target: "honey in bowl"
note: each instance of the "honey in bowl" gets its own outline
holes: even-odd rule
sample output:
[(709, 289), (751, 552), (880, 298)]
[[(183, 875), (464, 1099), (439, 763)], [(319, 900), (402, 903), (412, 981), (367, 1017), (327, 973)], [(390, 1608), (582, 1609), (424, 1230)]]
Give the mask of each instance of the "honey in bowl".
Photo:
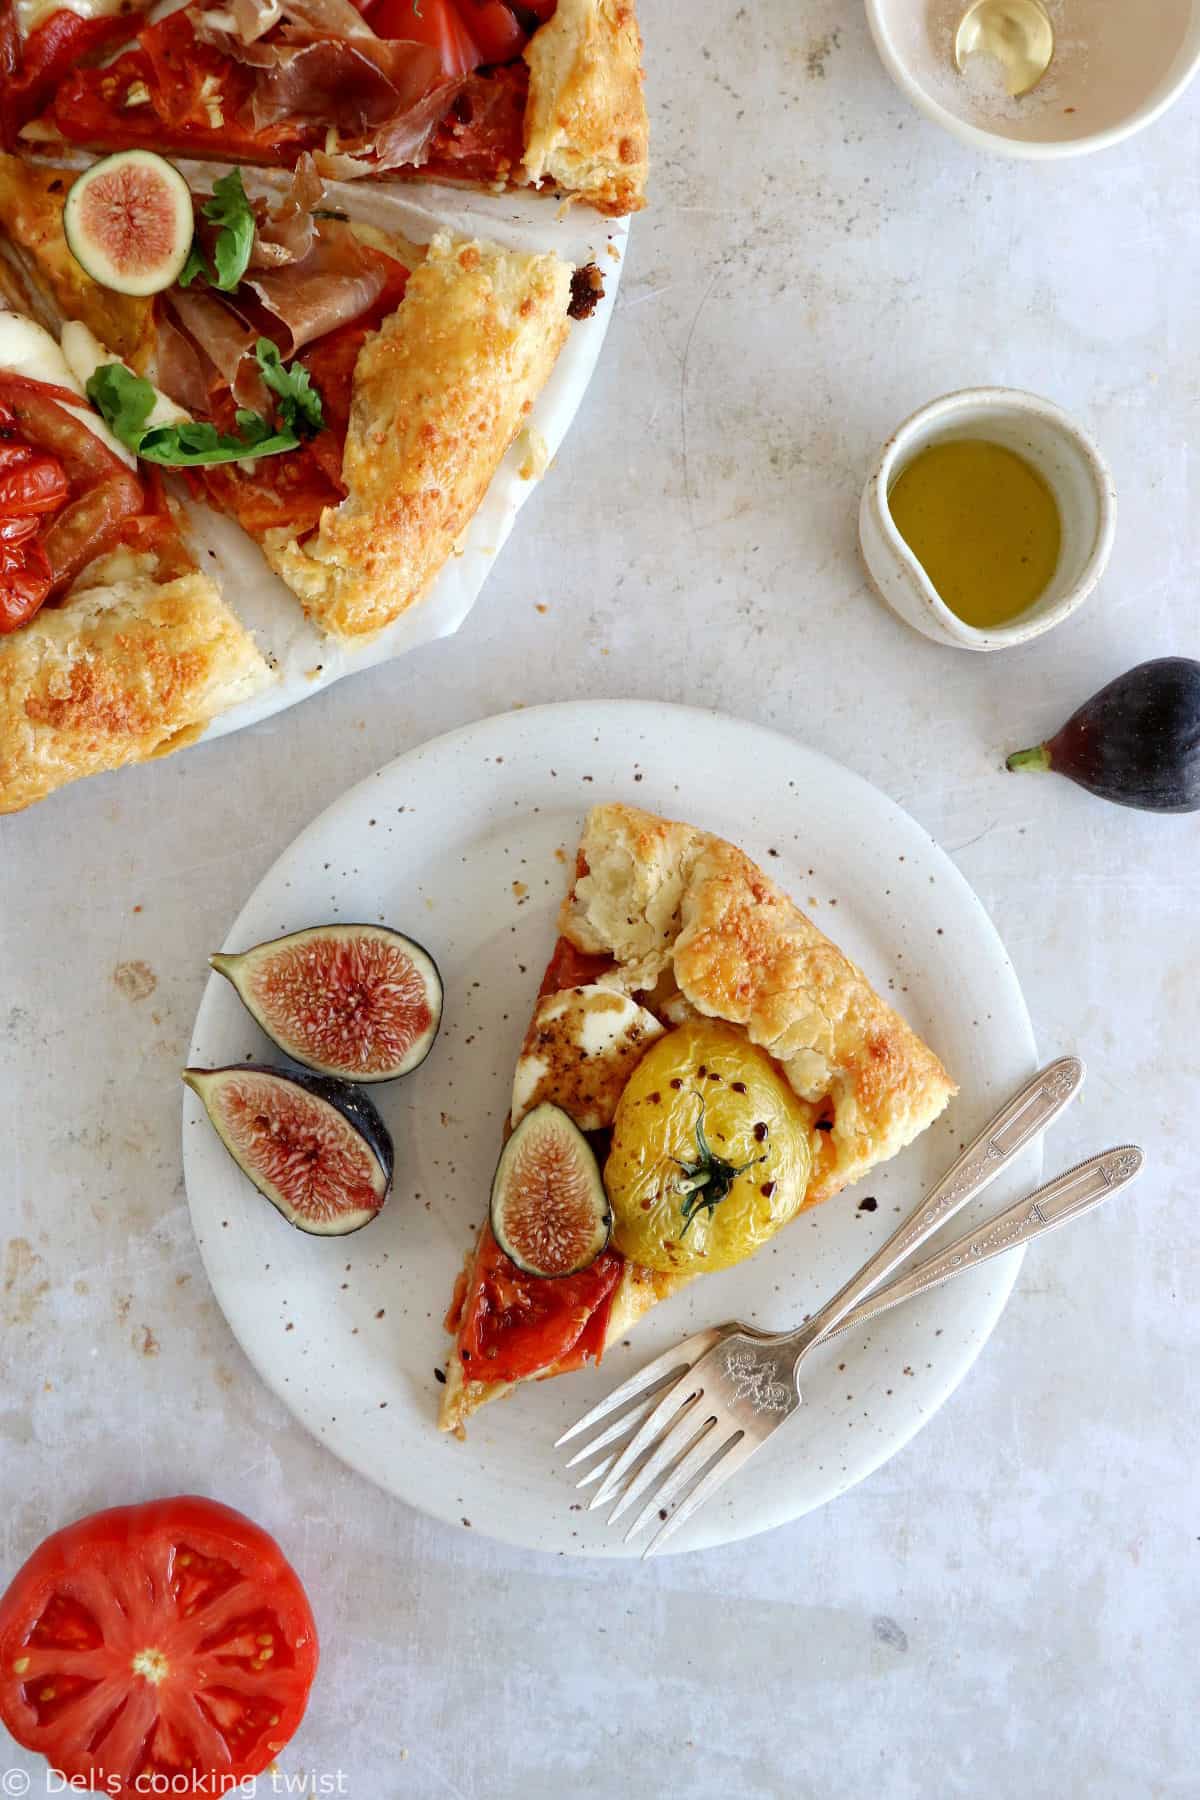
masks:
[(896, 526), (945, 605), (963, 622), (979, 630), (1005, 625), (1029, 609), (1049, 587), (1058, 563), (1063, 530), (1055, 495), (1039, 471), (1016, 451), (983, 438), (947, 439), (927, 446), (906, 466), (888, 493), (888, 507)]

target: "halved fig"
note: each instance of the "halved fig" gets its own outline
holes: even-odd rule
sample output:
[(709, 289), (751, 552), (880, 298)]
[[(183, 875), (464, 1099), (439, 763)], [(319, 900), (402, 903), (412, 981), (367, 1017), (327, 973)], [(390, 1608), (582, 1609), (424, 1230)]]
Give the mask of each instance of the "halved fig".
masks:
[(288, 1057), (315, 1072), (367, 1083), (391, 1080), (409, 1073), (427, 1057), (440, 1027), (444, 992), (437, 967), (423, 947), (396, 931), (378, 925), (334, 924), (311, 927), (261, 944), (241, 954), (213, 954), (210, 965), (229, 980), (261, 1028)]
[(491, 1199), (491, 1227), (499, 1247), (523, 1271), (549, 1280), (576, 1274), (590, 1266), (608, 1245), (612, 1226), (612, 1215), (596, 1158), (585, 1136), (565, 1111), (547, 1102), (535, 1107), (512, 1132), (501, 1155), (494, 1178)]
[(194, 232), (194, 211), (191, 193), (181, 172), (156, 152), (130, 149), (103, 158), (84, 171), (70, 187), (63, 210), (63, 229), (69, 248), (86, 273), (101, 285), (124, 295), (145, 296), (163, 291), (176, 281), (186, 263)]
[(291, 1224), (310, 1234), (340, 1236), (361, 1229), (377, 1215), (387, 1197), (394, 1165), (393, 1141), (370, 1099), (345, 1083), (322, 1077), (247, 1063), (210, 1070), (186, 1068), (182, 1079), (198, 1094), (225, 1146), (248, 1178)]

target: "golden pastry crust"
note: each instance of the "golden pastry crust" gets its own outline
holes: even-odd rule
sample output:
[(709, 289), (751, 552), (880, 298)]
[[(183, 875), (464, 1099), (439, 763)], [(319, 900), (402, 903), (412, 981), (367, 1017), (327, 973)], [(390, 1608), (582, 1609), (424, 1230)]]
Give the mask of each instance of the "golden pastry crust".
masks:
[(28, 164), (16, 155), (0, 153), (0, 225), (14, 252), (18, 273), (25, 277), (29, 290), (23, 297), (30, 312), (43, 314), (48, 296), (61, 319), (79, 319), (110, 350), (141, 374), (151, 363), (155, 339), (152, 299), (122, 296), (97, 284), (84, 270), (69, 250), (62, 228), (62, 211), (65, 194), (79, 171)]
[(716, 836), (615, 803), (592, 809), (580, 848), (588, 869), (562, 907), (559, 929), (582, 950), (611, 953), (618, 964), (616, 979), (627, 992), (652, 987), (668, 972), (694, 1011), (738, 1025), (778, 1062), (798, 1097), (812, 1108), (814, 1164), (806, 1205), (819, 1204), (906, 1146), (938, 1116), (957, 1089), (932, 1051), (871, 986), (866, 977), (746, 855)]
[(208, 578), (194, 571), (158, 587), (146, 577), (76, 591), (60, 606), (46, 607), (28, 624), (0, 640), (0, 813), (15, 812), (75, 779), (163, 755), (194, 740), (214, 716), (258, 691), (274, 678), (266, 663)]
[[(814, 1163), (805, 1208), (829, 1198), (902, 1149), (939, 1115), (956, 1089), (937, 1057), (872, 987), (865, 976), (742, 851), (707, 832), (612, 802), (590, 812), (580, 847), (581, 869), (558, 917), (560, 932), (583, 952), (612, 955), (617, 968), (602, 978), (629, 994), (653, 999), (655, 1010), (675, 1018), (689, 1012), (739, 1025), (777, 1061), (808, 1113)], [(679, 1290), (692, 1277), (667, 1275), (627, 1264), (616, 1292), (605, 1340), (606, 1351), (660, 1300)], [(455, 1345), (449, 1361), (439, 1424), (460, 1432), (471, 1413), (515, 1386), (464, 1380)], [(568, 1106), (569, 1096), (542, 1093)]]
[(524, 52), (531, 73), (525, 119), (524, 169), (531, 183), (547, 179), (606, 214), (620, 215), (642, 208), (648, 165), (648, 127), (643, 90), (642, 41), (632, 0), (560, 0), (553, 17), (538, 29)]
[(464, 533), (509, 446), (518, 434), (567, 337), (571, 267), (551, 254), (519, 254), (438, 234), (412, 276), (400, 307), (365, 344), (358, 358), (342, 473), (349, 498), (324, 513), (317, 533), (304, 544), (272, 533), (262, 541), (266, 556), (322, 628), (339, 637), (357, 639), (376, 634), (419, 600)]

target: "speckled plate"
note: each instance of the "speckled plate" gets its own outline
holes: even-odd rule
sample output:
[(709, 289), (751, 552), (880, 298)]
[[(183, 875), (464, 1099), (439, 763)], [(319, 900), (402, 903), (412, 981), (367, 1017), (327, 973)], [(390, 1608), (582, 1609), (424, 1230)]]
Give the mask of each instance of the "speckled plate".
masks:
[[(428, 743), (351, 790), (298, 837), (253, 894), (226, 940), (231, 950), (328, 918), (385, 920), (427, 943), (441, 966), (447, 997), (444, 1027), (430, 1059), (405, 1081), (372, 1090), (396, 1139), (396, 1189), (378, 1222), (340, 1242), (293, 1232), (236, 1171), (191, 1092), (184, 1094), (184, 1161), (193, 1222), (212, 1285), (234, 1331), (258, 1371), (311, 1433), (362, 1473), (428, 1514), (539, 1550), (591, 1555), (628, 1553), (577, 1500), (553, 1441), (568, 1422), (641, 1363), (699, 1327), (735, 1316), (780, 1329), (798, 1322), (850, 1274), (1036, 1063), (1033, 1032), (1015, 972), (983, 908), (957, 869), (916, 823), (864, 780), (779, 734), (710, 713), (662, 705), (604, 702), (538, 707), (483, 721)], [(962, 1086), (940, 1123), (864, 1185), (803, 1216), (754, 1261), (694, 1284), (654, 1312), (598, 1369), (526, 1388), (472, 1420), (465, 1444), (437, 1433), (438, 1373), (448, 1345), (440, 1323), (459, 1265), (484, 1213), (518, 1051), (587, 806), (614, 796), (729, 836), (765, 865), (930, 1040)], [(782, 1524), (839, 1495), (901, 1449), (963, 1379), (996, 1323), (1020, 1266), (1018, 1251), (893, 1312), (809, 1359), (802, 1412), (679, 1536), (678, 1549), (704, 1548)], [(198, 1014), (190, 1060), (208, 1067), (271, 1051), (225, 981), (212, 977)], [(979, 1217), (1038, 1183), (1042, 1158), (1035, 1148), (979, 1203)]]

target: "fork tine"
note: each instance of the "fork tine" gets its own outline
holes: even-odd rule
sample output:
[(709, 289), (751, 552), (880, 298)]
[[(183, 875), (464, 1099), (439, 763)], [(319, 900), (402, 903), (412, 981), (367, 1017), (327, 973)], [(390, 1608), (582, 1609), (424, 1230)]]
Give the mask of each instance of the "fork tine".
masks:
[(640, 1404), (623, 1413), (615, 1422), (572, 1455), (565, 1466), (569, 1468), (590, 1458), (616, 1439), (634, 1430), (646, 1415), (653, 1404), (654, 1393), (648, 1395)]
[(630, 1442), (624, 1449), (590, 1503), (593, 1509), (613, 1498), (626, 1472), (649, 1450), (654, 1447), (660, 1437), (675, 1421), (675, 1416), (683, 1406), (704, 1390), (702, 1384), (691, 1385), (690, 1370), (686, 1372), (668, 1388)]
[(646, 1547), (642, 1556), (648, 1557), (656, 1553), (667, 1539), (727, 1480), (741, 1468), (766, 1439), (737, 1433), (728, 1439), (717, 1454), (717, 1459), (675, 1509)]
[(557, 1439), (554, 1447), (560, 1447), (650, 1387), (685, 1369), (709, 1351), (726, 1333), (726, 1328), (714, 1327), (696, 1334), (649, 1363), (602, 1400)]
[(670, 1429), (661, 1439), (651, 1455), (631, 1477), (609, 1518), (609, 1525), (614, 1524), (652, 1483), (694, 1443), (698, 1427), (704, 1434), (718, 1421), (710, 1408), (701, 1407), (702, 1395), (697, 1395), (681, 1409)]
[(703, 1431), (675, 1467), (669, 1471), (656, 1491), (652, 1492), (625, 1535), (624, 1541), (628, 1543), (650, 1523), (669, 1508), (676, 1495), (685, 1490), (713, 1459), (717, 1451), (712, 1431), (707, 1424)]
[(576, 1490), (582, 1489), (606, 1476), (616, 1461), (617, 1453), (615, 1452), (600, 1461), (595, 1468), (584, 1474), (576, 1484)]

